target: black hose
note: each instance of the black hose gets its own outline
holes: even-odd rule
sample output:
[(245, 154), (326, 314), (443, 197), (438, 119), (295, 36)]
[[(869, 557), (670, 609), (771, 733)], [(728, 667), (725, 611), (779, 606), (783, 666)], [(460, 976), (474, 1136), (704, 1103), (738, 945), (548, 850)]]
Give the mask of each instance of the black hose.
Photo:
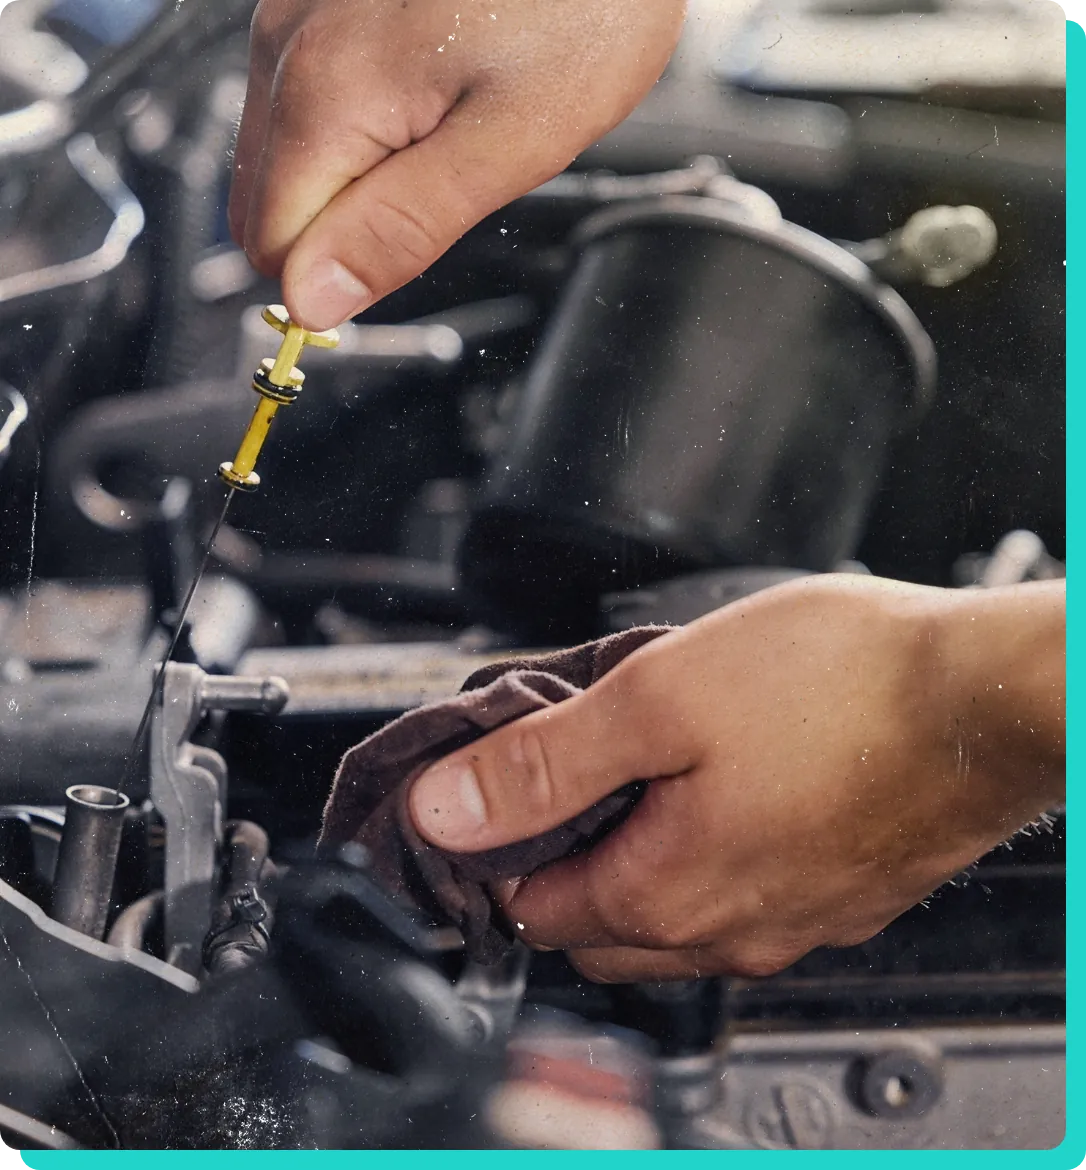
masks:
[(227, 894), (232, 889), (255, 884), (261, 880), (268, 862), (270, 851), (270, 843), (267, 833), (255, 823), (246, 821), (234, 821), (227, 824), (225, 831), (225, 867), (227, 875)]
[(203, 946), (203, 965), (208, 976), (218, 976), (253, 966), (268, 953), (272, 921), (272, 904), (265, 884), (275, 871), (269, 859), (270, 845), (266, 832), (251, 821), (228, 822), (225, 832), (224, 861), (225, 878), (222, 894), (213, 909), (210, 929)]
[(126, 947), (136, 950), (144, 950), (146, 937), (157, 916), (161, 913), (163, 901), (163, 891), (159, 890), (151, 893), (130, 904), (117, 918), (106, 939), (108, 944), (117, 947)]

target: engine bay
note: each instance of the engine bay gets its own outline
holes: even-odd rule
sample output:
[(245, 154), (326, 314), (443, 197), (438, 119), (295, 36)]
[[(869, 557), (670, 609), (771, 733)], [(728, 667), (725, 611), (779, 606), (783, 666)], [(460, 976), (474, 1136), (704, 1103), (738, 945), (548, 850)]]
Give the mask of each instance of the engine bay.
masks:
[[(768, 56), (779, 11), (811, 32), (851, 19), (882, 53), (924, 14), (954, 36), (969, 4), (750, 7), (739, 27), (713, 3), (696, 4), (673, 64), (635, 113), (558, 177), (474, 227), (438, 264), (341, 330), (339, 348), (307, 351), (304, 395), (280, 416), (261, 463), (262, 491), (234, 499), (185, 622), (177, 615), (223, 501), (217, 468), (253, 413), (248, 383), (278, 341), (261, 312), (280, 292), (251, 268), (225, 226), (231, 145), (244, 95), (251, 1), (0, 5), (0, 37), (24, 53), (0, 51), (0, 1137), (17, 1148), (510, 1148), (554, 1145), (693, 1148), (1051, 1148), (1063, 1139), (1065, 821), (1056, 808), (862, 946), (817, 950), (778, 976), (623, 986), (588, 983), (559, 954), (516, 951), (496, 968), (466, 961), (457, 932), (390, 896), (357, 846), (318, 860), (313, 851), (333, 776), (345, 751), (405, 712), (454, 695), (476, 668), (646, 625), (683, 625), (732, 601), (801, 575), (843, 571), (964, 589), (1064, 576), (1064, 25), (1043, 5), (1010, 5), (990, 26), (1023, 30), (1038, 51), (985, 77), (940, 60), (947, 77), (918, 86), (905, 67), (874, 80), (831, 58)], [(146, 744), (130, 751), (157, 666), (177, 633)], [(543, 1101), (581, 1085), (566, 1131), (549, 1131)]]

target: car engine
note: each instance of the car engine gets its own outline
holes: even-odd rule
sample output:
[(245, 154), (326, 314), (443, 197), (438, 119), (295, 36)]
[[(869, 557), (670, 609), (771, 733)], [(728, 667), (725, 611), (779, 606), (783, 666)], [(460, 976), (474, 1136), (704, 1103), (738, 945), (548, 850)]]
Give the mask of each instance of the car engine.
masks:
[[(251, 268), (225, 228), (231, 147), (244, 95), (251, 0), (21, 0), (0, 8), (0, 1137), (18, 1149), (359, 1148), (1038, 1149), (1059, 1145), (1064, 1131), (1064, 812), (1049, 813), (862, 946), (815, 951), (779, 976), (620, 986), (585, 982), (559, 953), (515, 952), (496, 968), (466, 961), (457, 931), (402, 904), (375, 879), (361, 847), (318, 861), (313, 848), (335, 768), (346, 750), (403, 712), (454, 694), (477, 667), (651, 623), (680, 625), (785, 579), (841, 571), (968, 589), (1064, 576), (1064, 21), (1055, 6), (1009, 0), (981, 22), (968, 0), (692, 4), (680, 50), (641, 107), (565, 172), (476, 226), (431, 269), (343, 328), (339, 348), (307, 351), (303, 399), (280, 418), (262, 459), (263, 491), (235, 499), (185, 622), (177, 616), (223, 498), (214, 471), (253, 412), (247, 385), (276, 339), (261, 314), (281, 293)], [(145, 749), (129, 750), (164, 650), (178, 634)]]

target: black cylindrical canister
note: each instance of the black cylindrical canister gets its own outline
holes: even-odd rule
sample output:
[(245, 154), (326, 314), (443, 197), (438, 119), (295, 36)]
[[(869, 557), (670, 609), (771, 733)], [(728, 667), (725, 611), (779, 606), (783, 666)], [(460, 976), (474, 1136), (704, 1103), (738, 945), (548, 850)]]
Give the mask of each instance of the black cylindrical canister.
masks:
[(62, 924), (100, 940), (105, 930), (128, 798), (115, 790), (92, 785), (76, 785), (66, 791), (66, 812), (53, 885), (52, 917)]
[(464, 582), (481, 604), (481, 616), (533, 636), (591, 635), (600, 594), (710, 566), (753, 565), (825, 571), (854, 552), (884, 466), (889, 439), (910, 408), (926, 403), (934, 389), (935, 356), (931, 341), (906, 304), (859, 260), (828, 240), (784, 221), (755, 220), (733, 205), (703, 197), (664, 197), (608, 209), (588, 219), (577, 234), (581, 258), (537, 356), (459, 553)]

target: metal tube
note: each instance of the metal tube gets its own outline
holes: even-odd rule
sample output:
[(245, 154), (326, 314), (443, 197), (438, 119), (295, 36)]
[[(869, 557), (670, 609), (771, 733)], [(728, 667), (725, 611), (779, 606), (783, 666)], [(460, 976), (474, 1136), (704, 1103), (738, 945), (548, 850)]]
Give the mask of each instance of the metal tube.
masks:
[(276, 676), (260, 677), (204, 675), (200, 682), (199, 697), (202, 708), (206, 710), (232, 710), (276, 714), (289, 700), (289, 687), (283, 679)]
[(52, 918), (64, 925), (100, 940), (104, 934), (120, 844), (125, 811), (129, 804), (128, 798), (115, 790), (93, 785), (76, 785), (66, 791), (66, 813), (53, 886)]

